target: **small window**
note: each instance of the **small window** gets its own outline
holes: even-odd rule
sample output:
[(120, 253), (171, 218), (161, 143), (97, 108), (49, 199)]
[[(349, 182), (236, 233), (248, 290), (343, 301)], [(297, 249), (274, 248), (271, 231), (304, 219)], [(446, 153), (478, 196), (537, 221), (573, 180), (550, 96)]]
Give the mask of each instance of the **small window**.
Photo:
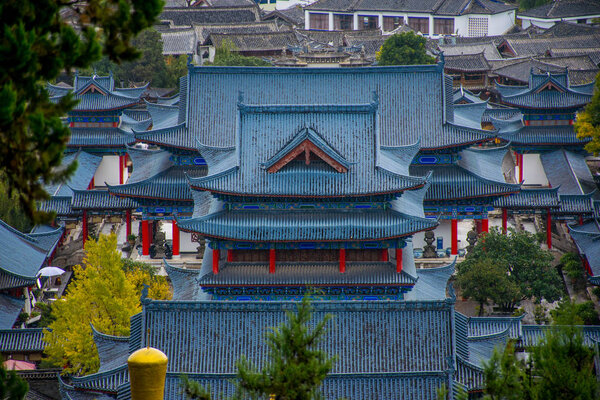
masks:
[(408, 20), (408, 25), (414, 30), (418, 32), (420, 32), (424, 34), (428, 34), (429, 32), (429, 18), (415, 17), (409, 17)]
[(389, 32), (394, 30), (399, 27), (403, 25), (404, 21), (403, 17), (384, 16), (383, 18), (384, 26), (384, 31)]

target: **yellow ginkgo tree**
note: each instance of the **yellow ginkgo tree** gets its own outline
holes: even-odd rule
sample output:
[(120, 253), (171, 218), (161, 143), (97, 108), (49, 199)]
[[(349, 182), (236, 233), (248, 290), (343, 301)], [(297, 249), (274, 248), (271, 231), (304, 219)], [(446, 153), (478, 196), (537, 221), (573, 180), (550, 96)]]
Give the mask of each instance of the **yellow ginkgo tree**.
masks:
[(162, 298), (171, 297), (165, 277), (155, 277), (146, 272), (140, 273), (136, 267), (125, 270), (120, 254), (117, 249), (117, 240), (115, 234), (107, 236), (101, 235), (97, 241), (89, 240), (85, 247), (86, 254), (82, 265), (75, 266), (73, 279), (68, 287), (67, 294), (52, 305), (52, 313), (55, 319), (44, 333), (44, 341), (48, 342), (45, 352), (49, 362), (63, 367), (63, 373), (83, 375), (95, 372), (99, 367), (99, 359), (92, 335), (91, 324), (97, 330), (106, 334), (118, 336), (129, 335), (130, 317), (141, 311), (140, 298), (141, 286), (139, 282), (144, 279), (151, 288), (150, 293)]
[(591, 138), (591, 140), (585, 147), (586, 150), (597, 156), (600, 152), (600, 73), (596, 77), (594, 92), (591, 100), (583, 110), (577, 114), (576, 120), (574, 125), (578, 139), (584, 139)]

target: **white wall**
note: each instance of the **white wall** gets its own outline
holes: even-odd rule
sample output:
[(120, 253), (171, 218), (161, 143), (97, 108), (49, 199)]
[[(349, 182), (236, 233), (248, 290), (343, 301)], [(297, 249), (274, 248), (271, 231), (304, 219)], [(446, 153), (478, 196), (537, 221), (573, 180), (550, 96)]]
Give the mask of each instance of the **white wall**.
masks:
[(94, 176), (94, 180), (95, 186), (105, 186), (105, 182), (111, 185), (119, 185), (119, 156), (105, 155), (96, 171)]
[(501, 35), (511, 28), (515, 25), (515, 11), (511, 9), (511, 11), (490, 15), (489, 19), (488, 28), (488, 35)]
[[(191, 237), (191, 233), (182, 231), (180, 229), (180, 253), (195, 253), (199, 244), (196, 242), (192, 242)], [(165, 239), (170, 242), (172, 247), (172, 221), (168, 220), (162, 220), (161, 223), (161, 230), (165, 235)]]
[(523, 173), (524, 185), (535, 185), (548, 186), (548, 181), (544, 170), (541, 161), (539, 154), (523, 154), (523, 160), (524, 166)]

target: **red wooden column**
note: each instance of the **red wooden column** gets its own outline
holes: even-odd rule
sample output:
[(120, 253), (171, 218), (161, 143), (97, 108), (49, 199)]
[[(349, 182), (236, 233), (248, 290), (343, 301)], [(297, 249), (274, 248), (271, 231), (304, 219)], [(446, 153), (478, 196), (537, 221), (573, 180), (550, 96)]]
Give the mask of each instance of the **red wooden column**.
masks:
[(458, 220), (456, 219), (452, 219), (451, 222), (451, 254), (453, 255), (457, 255), (458, 253), (458, 225), (457, 227)]
[(83, 212), (82, 229), (83, 245), (84, 247), (88, 237), (88, 225), (87, 214), (87, 210), (84, 210)]
[(583, 225), (584, 224), (583, 215), (580, 214), (579, 217), (579, 225)]
[(508, 215), (507, 213), (507, 209), (503, 208), (502, 211), (502, 230), (503, 234), (507, 235), (507, 219)]
[(483, 218), (481, 222), (481, 231), (487, 233), (489, 232), (489, 222), (488, 218)]
[(523, 182), (523, 171), (524, 169), (523, 154), (519, 153), (517, 153), (518, 164), (519, 168), (519, 183)]
[(551, 227), (551, 224), (552, 222), (550, 210), (548, 208), (547, 213), (547, 241), (548, 249), (551, 249), (552, 247)]
[(275, 273), (276, 261), (276, 250), (273, 248), (272, 247), (269, 251), (269, 272), (270, 274), (274, 274)]
[(403, 249), (399, 247), (397, 247), (396, 250), (396, 271), (397, 273), (401, 273), (403, 268)]
[(345, 273), (346, 267), (346, 249), (344, 248), (340, 248), (339, 251), (339, 272), (341, 273)]
[(150, 241), (150, 232), (149, 221), (147, 220), (142, 220), (142, 255), (145, 256), (149, 256)]
[(382, 249), (381, 257), (381, 261), (385, 262), (389, 261), (388, 249), (386, 248), (384, 249)]
[(179, 256), (180, 254), (180, 231), (177, 224), (177, 223), (176, 219), (172, 220), (172, 243), (173, 247), (172, 250), (172, 255), (175, 256)]
[(234, 260), (233, 250), (229, 249), (227, 251), (227, 262), (233, 262)]
[(215, 274), (215, 275), (219, 273), (219, 263), (220, 253), (219, 249), (213, 249), (213, 255), (212, 266), (213, 274)]
[(124, 168), (123, 167), (124, 161), (124, 157), (121, 155), (119, 155), (119, 184), (122, 185), (123, 183), (123, 172)]
[(131, 218), (131, 211), (132, 210), (128, 209), (126, 211), (126, 232), (127, 238), (130, 234), (131, 236), (132, 226), (131, 228), (132, 223)]

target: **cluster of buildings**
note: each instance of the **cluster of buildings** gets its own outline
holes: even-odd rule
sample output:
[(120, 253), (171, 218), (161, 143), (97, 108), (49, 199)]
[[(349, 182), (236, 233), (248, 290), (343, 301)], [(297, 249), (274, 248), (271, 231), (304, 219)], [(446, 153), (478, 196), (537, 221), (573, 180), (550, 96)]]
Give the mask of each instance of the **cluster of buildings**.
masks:
[[(236, 361), (243, 355), (258, 365), (265, 364), (269, 348), (263, 343), (266, 329), (285, 321), (286, 311), (308, 292), (313, 293), (316, 320), (329, 313), (334, 317), (322, 347), (339, 358), (323, 386), (325, 398), (390, 398), (435, 399), (441, 387), (475, 393), (483, 388), (483, 364), (496, 348), (514, 339), (521, 350), (541, 340), (547, 327), (523, 324), (522, 317), (467, 317), (455, 309), (456, 296), (448, 281), (469, 240), (496, 224), (504, 232), (529, 217), (546, 233), (546, 246), (553, 248), (562, 231), (570, 234), (581, 255), (590, 283), (600, 284), (600, 202), (597, 172), (572, 127), (576, 114), (591, 99), (600, 60), (597, 27), (557, 22), (547, 30), (536, 11), (530, 13), (532, 28), (509, 34), (498, 21), (516, 17), (514, 8), (492, 0), (405, 2), (401, 10), (378, 1), (321, 0), (309, 6), (263, 13), (251, 0), (168, 2), (157, 28), (162, 34), (165, 54), (188, 54), (199, 64), (210, 59), (221, 42), (232, 41), (241, 53), (270, 58), (277, 68), (188, 66), (177, 95), (150, 103), (141, 98), (148, 87), (118, 88), (112, 76), (76, 76), (72, 85), (47, 85), (52, 100), (71, 92), (80, 101), (65, 120), (72, 132), (64, 163), (78, 162), (78, 168), (68, 182), (47, 188), (52, 197), (39, 208), (56, 212), (59, 228), (39, 227), (25, 235), (0, 222), (0, 236), (7, 245), (0, 253), (0, 354), (36, 361), (43, 347), (40, 329), (15, 329), (20, 313), (34, 305), (38, 271), (49, 264), (62, 238), (98, 234), (98, 223), (107, 219), (123, 226), (122, 237), (138, 236), (140, 259), (148, 259), (161, 228), (167, 231), (173, 258), (163, 263), (175, 290), (172, 302), (143, 298), (143, 311), (132, 317), (130, 337), (116, 337), (93, 331), (102, 366), (96, 374), (59, 381), (63, 399), (129, 399), (128, 355), (145, 345), (158, 348), (169, 356), (165, 399), (180, 399), (180, 374), (209, 386), (215, 394), (232, 395)], [(436, 65), (368, 68), (386, 33), (413, 30), (430, 36), (429, 50), (439, 58)], [(200, 269), (183, 268), (178, 260), (182, 253), (198, 253)], [(585, 327), (585, 341), (591, 345), (600, 341), (600, 327)], [(561, 1), (546, 14), (558, 18)], [(426, 259), (441, 266), (419, 269)]]

